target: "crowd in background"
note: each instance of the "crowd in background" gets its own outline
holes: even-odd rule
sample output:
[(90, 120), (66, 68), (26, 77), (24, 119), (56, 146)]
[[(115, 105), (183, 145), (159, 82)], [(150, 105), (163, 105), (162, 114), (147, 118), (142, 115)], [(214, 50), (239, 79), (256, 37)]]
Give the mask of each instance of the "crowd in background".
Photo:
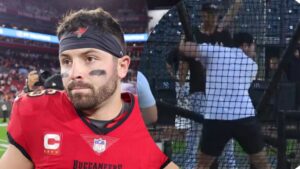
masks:
[(0, 92), (11, 101), (16, 97), (19, 92), (23, 89), (28, 72), (32, 70), (41, 70), (39, 71), (46, 70), (52, 72), (58, 72), (58, 66), (59, 68), (57, 57), (52, 55), (35, 53), (10, 49), (0, 49)]
[[(8, 14), (11, 10), (18, 9), (17, 14), (22, 16), (39, 19), (47, 21), (49, 21), (56, 17), (57, 20), (58, 14), (57, 16), (58, 11), (57, 8), (56, 8), (53, 6), (51, 1), (44, 1), (24, 0), (11, 0), (9, 1), (5, 0), (1, 0), (0, 3), (0, 8), (2, 12), (8, 12)], [(25, 5), (27, 4), (32, 4), (30, 5)]]
[(63, 2), (56, 0), (47, 1), (37, 0), (0, 0), (0, 12), (2, 16), (0, 23), (0, 26), (4, 27), (27, 30), (31, 31), (51, 34), (55, 34), (55, 26), (60, 18), (66, 11), (80, 9), (83, 5), (86, 8), (90, 8), (101, 7), (111, 12), (113, 16), (115, 16), (121, 24), (124, 29), (125, 33), (141, 33), (145, 32), (147, 27), (148, 21), (147, 11), (145, 3), (147, 1), (133, 1), (111, 2), (112, 5), (105, 3), (101, 1), (91, 1), (87, 2), (85, 1), (79, 2), (75, 1), (67, 0)]

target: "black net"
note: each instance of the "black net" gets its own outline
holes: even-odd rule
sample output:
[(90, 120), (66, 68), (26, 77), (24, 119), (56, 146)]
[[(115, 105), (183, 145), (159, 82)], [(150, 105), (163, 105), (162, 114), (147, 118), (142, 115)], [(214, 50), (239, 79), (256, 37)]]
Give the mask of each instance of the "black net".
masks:
[[(166, 13), (152, 32), (144, 48), (141, 58), (140, 69), (147, 77), (157, 101), (159, 113), (158, 124), (150, 130), (155, 140), (161, 143), (166, 154), (182, 168), (192, 169), (203, 166), (207, 168), (211, 162), (211, 168), (226, 168), (230, 169), (241, 168), (295, 168), (300, 165), (299, 154), (299, 121), (292, 116), (299, 113), (299, 87), (298, 87), (300, 68), (298, 31), (297, 27), (299, 19), (300, 5), (294, 0), (278, 0), (266, 1), (238, 0), (216, 1), (184, 0), (184, 6), (187, 12), (187, 17), (178, 11), (179, 7), (174, 7)], [(206, 159), (210, 156), (217, 156), (216, 160)], [(185, 17), (189, 22), (183, 22)], [(206, 156), (200, 155), (202, 151)], [(250, 161), (247, 154), (251, 155)], [(192, 35), (188, 35), (189, 31)]]

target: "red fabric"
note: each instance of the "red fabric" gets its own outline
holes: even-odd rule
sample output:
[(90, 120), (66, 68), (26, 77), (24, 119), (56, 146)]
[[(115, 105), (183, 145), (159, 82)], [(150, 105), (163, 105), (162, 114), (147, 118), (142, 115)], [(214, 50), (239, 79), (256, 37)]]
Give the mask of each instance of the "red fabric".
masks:
[(158, 148), (148, 132), (142, 118), (141, 113), (137, 105), (137, 98), (129, 93), (125, 94), (121, 96), (126, 98), (123, 100), (128, 100), (132, 97), (135, 103), (132, 111), (127, 119), (119, 126), (105, 135), (99, 135), (92, 131), (86, 123), (84, 123), (75, 110), (64, 92), (55, 92), (55, 94), (44, 94), (40, 96), (31, 97), (26, 95), (16, 100), (13, 107), (12, 116), (8, 129), (9, 133), (15, 141), (18, 144), (28, 153), (34, 163), (36, 169), (47, 169), (88, 168), (86, 169), (100, 168), (106, 166), (106, 168), (129, 169), (159, 169), (168, 159)]

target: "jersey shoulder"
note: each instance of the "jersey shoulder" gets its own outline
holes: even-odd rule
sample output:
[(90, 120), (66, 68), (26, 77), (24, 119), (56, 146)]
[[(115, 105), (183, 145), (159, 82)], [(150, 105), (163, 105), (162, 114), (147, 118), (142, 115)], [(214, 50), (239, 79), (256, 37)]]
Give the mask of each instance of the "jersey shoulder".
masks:
[(48, 89), (44, 90), (39, 90), (27, 93), (22, 94), (17, 97), (12, 105), (16, 108), (13, 110), (17, 110), (20, 114), (21, 115), (34, 115), (34, 113), (40, 113), (44, 111), (42, 110), (47, 110), (53, 108), (54, 108), (58, 105), (63, 105), (64, 103), (69, 101), (67, 96), (65, 92), (51, 89)]
[(20, 94), (16, 97), (14, 102), (19, 102), (30, 101), (38, 99), (53, 98), (62, 97), (60, 96), (66, 95), (64, 91), (61, 91), (53, 89), (47, 89), (43, 90), (37, 90), (30, 92), (26, 93), (22, 93)]

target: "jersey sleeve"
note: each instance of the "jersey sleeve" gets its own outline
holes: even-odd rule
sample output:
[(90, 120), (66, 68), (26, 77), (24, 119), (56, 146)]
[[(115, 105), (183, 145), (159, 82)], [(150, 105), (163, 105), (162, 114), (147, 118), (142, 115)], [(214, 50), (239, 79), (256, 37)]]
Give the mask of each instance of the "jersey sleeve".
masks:
[(11, 144), (18, 148), (23, 155), (30, 160), (31, 160), (31, 158), (27, 151), (28, 149), (24, 132), (23, 133), (23, 128), (22, 123), (23, 125), (22, 117), (19, 110), (19, 101), (15, 101), (12, 108), (10, 120), (7, 131), (8, 138), (10, 143)]
[(138, 72), (137, 77), (137, 88), (138, 94), (137, 92), (138, 98), (138, 100), (140, 108), (146, 108), (155, 105), (155, 100), (150, 88), (149, 84), (145, 76), (140, 72)]

